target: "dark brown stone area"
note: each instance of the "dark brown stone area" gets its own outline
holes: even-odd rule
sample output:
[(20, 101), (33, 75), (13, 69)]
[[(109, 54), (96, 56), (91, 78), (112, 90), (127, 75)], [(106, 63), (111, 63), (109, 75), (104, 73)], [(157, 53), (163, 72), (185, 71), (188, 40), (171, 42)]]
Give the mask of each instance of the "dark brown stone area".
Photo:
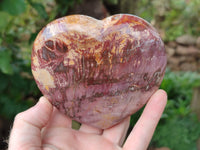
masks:
[(193, 37), (190, 35), (184, 35), (180, 37), (175, 41), (170, 42), (166, 43), (166, 49), (168, 60), (168, 66), (171, 70), (176, 71), (193, 71), (200, 72), (200, 53), (199, 40), (200, 38), (194, 37)]

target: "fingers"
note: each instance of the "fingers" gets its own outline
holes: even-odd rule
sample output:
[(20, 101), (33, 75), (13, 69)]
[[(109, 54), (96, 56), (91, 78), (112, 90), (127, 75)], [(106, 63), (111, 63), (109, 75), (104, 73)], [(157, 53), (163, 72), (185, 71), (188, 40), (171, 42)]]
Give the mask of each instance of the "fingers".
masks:
[(72, 120), (68, 117), (63, 114), (57, 110), (58, 109), (54, 107), (53, 110), (53, 112), (49, 121), (46, 127), (42, 129), (41, 133), (41, 137), (44, 138), (47, 133), (48, 132), (53, 128), (71, 128), (72, 126)]
[(34, 106), (26, 111), (21, 113), (17, 115), (14, 122), (13, 129), (12, 129), (9, 141), (9, 150), (22, 149), (22, 144), (24, 149), (28, 149), (31, 147), (37, 147), (41, 146), (41, 130), (48, 122), (52, 112), (53, 108), (49, 101), (43, 97), (41, 97), (38, 103)]
[(100, 129), (84, 124), (82, 124), (79, 130), (80, 131), (84, 132), (85, 133), (89, 133), (101, 135), (103, 131), (104, 130)]
[(120, 123), (108, 129), (104, 130), (103, 135), (101, 136), (103, 136), (107, 139), (115, 144), (116, 144), (120, 146), (123, 144), (127, 131), (128, 130), (130, 121), (130, 117), (128, 117), (125, 119)]
[(166, 92), (162, 90), (158, 90), (150, 99), (145, 108), (140, 118), (133, 129), (126, 142), (123, 149), (126, 150), (132, 149), (137, 150), (146, 150), (148, 146), (153, 134), (159, 120), (163, 112), (166, 105), (167, 100), (167, 96)]
[(49, 125), (48, 123), (47, 128), (62, 127), (67, 128), (71, 128), (72, 124), (72, 120), (68, 117), (60, 112), (59, 112), (54, 106), (53, 111), (50, 121), (49, 119)]

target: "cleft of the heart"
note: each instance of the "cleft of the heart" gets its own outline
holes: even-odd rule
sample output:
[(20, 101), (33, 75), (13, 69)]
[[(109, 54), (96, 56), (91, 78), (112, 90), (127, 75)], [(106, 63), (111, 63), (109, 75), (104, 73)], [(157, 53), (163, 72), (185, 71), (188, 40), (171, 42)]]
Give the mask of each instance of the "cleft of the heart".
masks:
[(153, 93), (158, 89), (163, 79), (167, 61), (164, 44), (156, 30), (146, 21), (136, 16), (125, 14), (118, 14), (101, 20), (97, 20), (91, 17), (80, 15), (74, 15), (63, 17), (52, 22), (42, 29), (35, 40), (32, 51), (32, 73), (39, 88), (45, 97), (59, 110), (70, 118), (79, 122), (103, 129), (108, 128), (118, 123), (126, 117), (134, 113), (144, 106)]

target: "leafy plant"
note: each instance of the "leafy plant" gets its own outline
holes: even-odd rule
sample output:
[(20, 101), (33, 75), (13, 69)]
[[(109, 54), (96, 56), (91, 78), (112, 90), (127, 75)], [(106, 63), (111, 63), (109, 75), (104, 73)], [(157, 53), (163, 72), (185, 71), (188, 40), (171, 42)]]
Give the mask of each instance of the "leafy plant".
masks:
[(10, 63), (12, 58), (11, 57), (11, 52), (4, 48), (5, 47), (0, 47), (0, 69), (3, 73), (8, 74), (12, 74), (13, 72), (13, 71), (12, 67)]
[[(161, 125), (158, 126), (153, 138), (152, 143), (156, 144), (157, 147), (164, 147), (164, 146), (168, 147), (173, 150), (197, 150), (196, 142), (197, 140), (200, 136), (200, 124), (194, 116), (190, 114), (186, 115), (183, 116), (185, 117), (181, 117), (179, 116), (174, 114), (173, 116), (167, 119), (163, 120), (161, 120), (160, 124), (162, 123), (163, 124), (161, 127)], [(171, 109), (173, 108), (169, 108), (167, 109)]]
[(48, 17), (48, 15), (46, 11), (45, 12), (45, 7), (40, 3), (39, 2), (35, 2), (32, 0), (27, 0), (27, 1), (30, 5), (31, 6), (36, 10), (41, 17), (42, 18), (47, 19)]
[(190, 149), (193, 150), (197, 150), (196, 146), (196, 142), (197, 140), (200, 136), (200, 122), (198, 121), (196, 116), (191, 112), (190, 103), (190, 102), (192, 98), (192, 91), (193, 87), (198, 86), (200, 86), (200, 75), (196, 73), (192, 72), (180, 72), (174, 73), (167, 70), (165, 77), (161, 85), (161, 88), (165, 90), (168, 94), (168, 103), (163, 115), (163, 117), (160, 122), (153, 138), (152, 142), (157, 144), (155, 145), (160, 146), (166, 146), (174, 150), (181, 150), (179, 149), (186, 150)]
[(81, 3), (82, 0), (55, 0), (58, 5), (57, 11), (59, 16), (60, 14), (62, 16), (66, 14), (69, 9), (70, 8), (71, 8), (77, 3)]
[(20, 74), (14, 73), (13, 75), (9, 75), (9, 76), (2, 73), (0, 73), (0, 83), (1, 81), (0, 88), (0, 96), (1, 94), (0, 101), (1, 108), (0, 111), (0, 115), (4, 117), (4, 118), (11, 119), (18, 113), (26, 109), (31, 106), (36, 102), (34, 99), (41, 95), (33, 79), (32, 80), (22, 76)]
[(198, 35), (200, 34), (200, 27), (199, 29), (200, 24), (200, 20), (199, 16), (200, 12), (200, 1), (198, 0), (189, 0), (191, 1), (183, 0), (140, 0), (138, 4), (137, 15), (138, 15), (144, 18), (150, 22), (153, 22), (157, 28), (161, 29), (165, 31), (165, 35), (164, 40), (167, 41), (171, 41), (176, 39), (177, 37), (187, 33), (187, 34)]
[(19, 15), (24, 12), (25, 12), (26, 8), (26, 4), (24, 0), (3, 0), (1, 3), (0, 8), (1, 10), (6, 12), (10, 14), (15, 16)]
[[(167, 68), (166, 73), (160, 88), (165, 90), (168, 94), (168, 102), (166, 107), (155, 133), (151, 144), (157, 147), (162, 147), (166, 146), (174, 150), (186, 150), (190, 149), (192, 150), (196, 150), (196, 142), (200, 135), (200, 123), (195, 115), (191, 112), (190, 103), (192, 96), (192, 89), (196, 86), (200, 86), (200, 74), (193, 72), (171, 72)], [(135, 114), (131, 118), (131, 126), (133, 127), (136, 122), (140, 116), (143, 110), (141, 110)]]
[[(42, 16), (36, 18), (38, 9), (36, 9), (29, 4), (23, 0), (2, 0), (0, 7), (0, 19), (1, 17), (0, 26), (0, 83), (1, 81), (0, 88), (0, 106), (1, 104), (0, 115), (9, 119), (13, 118), (17, 113), (26, 109), (35, 103), (34, 99), (38, 97), (40, 93), (32, 77), (30, 67), (30, 62), (31, 46), (28, 42), (30, 37), (33, 32), (37, 32), (37, 28), (41, 27), (32, 23), (46, 18)], [(44, 6), (40, 3), (36, 3), (40, 6)], [(45, 12), (44, 8), (41, 9)], [(31, 12), (36, 11), (33, 13)], [(30, 4), (36, 4), (35, 3)]]
[(68, 1), (62, 0), (58, 0), (56, 5), (55, 0), (46, 0), (42, 1), (36, 0), (1, 0), (0, 3), (0, 68), (0, 103), (1, 107), (0, 111), (0, 115), (9, 119), (12, 119), (17, 113), (22, 111), (33, 105), (41, 94), (38, 89), (34, 80), (31, 73), (31, 55), (32, 43), (40, 30), (49, 22), (59, 15), (60, 10), (64, 13), (68, 10), (60, 9), (58, 13), (59, 7), (68, 8), (80, 0), (72, 0)]
[(192, 88), (198, 86), (200, 86), (200, 76), (198, 73), (192, 72), (171, 72), (171, 71), (167, 69), (166, 72), (165, 76), (160, 87), (162, 89), (166, 90), (166, 91), (168, 94), (168, 98), (171, 100), (177, 100), (181, 99), (182, 100), (186, 100), (190, 101), (192, 97)]

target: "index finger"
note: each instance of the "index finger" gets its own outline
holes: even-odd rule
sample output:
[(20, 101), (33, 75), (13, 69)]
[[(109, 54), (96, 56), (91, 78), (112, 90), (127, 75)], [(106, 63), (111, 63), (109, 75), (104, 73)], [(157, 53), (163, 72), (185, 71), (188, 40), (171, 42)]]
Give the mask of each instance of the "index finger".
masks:
[(167, 96), (166, 92), (162, 90), (158, 90), (150, 99), (147, 104), (141, 116), (134, 127), (132, 131), (127, 139), (126, 143), (124, 145), (123, 150), (128, 150), (132, 149), (137, 150), (146, 150), (149, 144), (154, 132), (157, 125), (163, 112), (166, 105), (167, 100)]
[(8, 150), (22, 149), (22, 147), (25, 149), (31, 149), (31, 147), (40, 147), (41, 145), (41, 130), (48, 122), (53, 110), (53, 106), (49, 103), (47, 99), (43, 97), (41, 97), (39, 101), (36, 105), (29, 109), (24, 112), (22, 112), (15, 117), (13, 128), (12, 128), (9, 140), (9, 145)]

